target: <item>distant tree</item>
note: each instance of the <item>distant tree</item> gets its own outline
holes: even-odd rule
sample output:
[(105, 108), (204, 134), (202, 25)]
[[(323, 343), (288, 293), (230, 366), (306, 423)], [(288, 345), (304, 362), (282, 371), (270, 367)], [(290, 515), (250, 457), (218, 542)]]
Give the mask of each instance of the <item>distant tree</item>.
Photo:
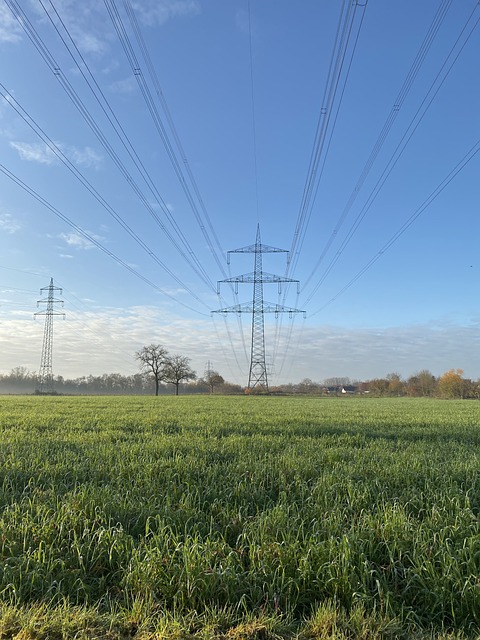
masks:
[(145, 346), (135, 354), (136, 359), (139, 361), (141, 370), (147, 375), (155, 380), (155, 395), (158, 396), (159, 386), (160, 382), (164, 379), (166, 366), (169, 360), (168, 353), (166, 349), (161, 345), (152, 344), (148, 346)]
[(464, 379), (464, 385), (463, 398), (478, 399), (480, 396), (480, 389), (478, 381), (476, 382), (469, 379)]
[(451, 369), (445, 373), (439, 378), (438, 385), (439, 394), (444, 398), (461, 398), (465, 397), (465, 381), (463, 378), (463, 369)]
[(349, 377), (334, 377), (326, 378), (323, 383), (325, 387), (338, 387), (340, 388), (346, 385), (350, 385), (351, 381)]
[(27, 368), (23, 366), (18, 366), (11, 369), (10, 378), (12, 382), (21, 382), (30, 379), (32, 376), (31, 372)]
[(406, 387), (407, 395), (415, 397), (430, 397), (435, 395), (437, 384), (437, 380), (429, 370), (424, 369), (416, 373), (407, 380)]
[(371, 393), (377, 395), (387, 395), (389, 390), (390, 382), (385, 378), (379, 378), (368, 381), (368, 388)]
[(313, 393), (316, 387), (315, 383), (309, 378), (304, 378), (297, 386), (297, 392), (303, 394), (308, 394)]
[(174, 355), (167, 358), (163, 368), (162, 378), (164, 382), (170, 383), (175, 385), (175, 395), (179, 395), (179, 385), (181, 381), (193, 380), (196, 378), (196, 374), (189, 366), (190, 359), (187, 357), (178, 355)]
[(394, 396), (400, 396), (404, 394), (405, 387), (404, 383), (401, 378), (400, 374), (395, 372), (387, 374), (386, 378), (388, 382), (388, 394)]
[(242, 394), (244, 393), (244, 389), (241, 385), (225, 382), (222, 386), (222, 393), (227, 394), (233, 395)]
[(213, 394), (215, 386), (223, 385), (225, 382), (224, 378), (216, 371), (211, 370), (205, 377), (205, 381), (209, 388), (211, 394)]

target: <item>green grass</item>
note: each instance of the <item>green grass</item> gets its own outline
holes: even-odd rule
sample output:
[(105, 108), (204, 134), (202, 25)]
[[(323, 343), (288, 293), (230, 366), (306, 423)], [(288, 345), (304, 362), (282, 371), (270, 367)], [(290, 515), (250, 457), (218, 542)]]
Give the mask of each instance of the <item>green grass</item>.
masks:
[(217, 397), (106, 398), (2, 397), (0, 407), (0, 638), (229, 638), (233, 640), (279, 638), (477, 638), (480, 632), (480, 403), (473, 401), (444, 401), (425, 399)]

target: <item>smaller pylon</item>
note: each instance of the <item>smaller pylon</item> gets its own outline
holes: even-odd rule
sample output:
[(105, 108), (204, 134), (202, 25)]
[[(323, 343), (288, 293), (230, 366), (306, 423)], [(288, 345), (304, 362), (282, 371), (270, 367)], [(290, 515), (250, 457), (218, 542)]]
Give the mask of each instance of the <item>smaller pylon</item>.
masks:
[(47, 292), (47, 296), (37, 301), (37, 307), (41, 304), (47, 304), (45, 309), (34, 314), (35, 317), (40, 316), (45, 316), (45, 326), (40, 368), (39, 373), (37, 387), (37, 392), (44, 394), (50, 394), (54, 392), (52, 363), (53, 341), (53, 316), (58, 315), (65, 317), (65, 313), (54, 310), (54, 304), (61, 304), (63, 307), (63, 300), (55, 299), (55, 292), (62, 294), (62, 289), (53, 285), (53, 278), (51, 278), (49, 287), (40, 288), (40, 293)]

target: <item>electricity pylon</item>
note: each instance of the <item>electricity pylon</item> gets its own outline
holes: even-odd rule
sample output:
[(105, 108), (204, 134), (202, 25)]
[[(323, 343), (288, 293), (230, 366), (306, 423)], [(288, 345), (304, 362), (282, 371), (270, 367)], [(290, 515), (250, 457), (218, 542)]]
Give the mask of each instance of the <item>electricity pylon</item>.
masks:
[(34, 314), (35, 317), (40, 316), (45, 316), (45, 323), (43, 344), (37, 390), (41, 393), (47, 394), (53, 392), (53, 378), (52, 363), (53, 341), (53, 316), (61, 315), (65, 318), (65, 313), (54, 310), (54, 304), (61, 304), (63, 307), (63, 301), (55, 298), (55, 292), (62, 294), (62, 289), (53, 285), (53, 278), (51, 278), (49, 287), (40, 288), (40, 294), (47, 291), (47, 297), (37, 301), (37, 307), (41, 304), (45, 303), (47, 308)]
[(230, 263), (230, 253), (254, 253), (254, 272), (233, 277), (218, 282), (218, 293), (220, 283), (235, 283), (235, 293), (238, 293), (238, 283), (245, 283), (253, 284), (253, 297), (252, 304), (239, 304), (214, 311), (213, 313), (252, 313), (251, 348), (251, 352), (248, 389), (268, 393), (268, 378), (265, 355), (264, 313), (273, 313), (277, 316), (281, 313), (305, 313), (304, 311), (278, 304), (266, 303), (263, 296), (263, 285), (277, 283), (281, 293), (281, 283), (297, 283), (297, 292), (299, 281), (269, 273), (263, 272), (262, 253), (288, 253), (286, 249), (275, 248), (261, 243), (260, 232), (260, 228), (258, 224), (255, 244), (244, 247), (227, 252), (227, 262)]

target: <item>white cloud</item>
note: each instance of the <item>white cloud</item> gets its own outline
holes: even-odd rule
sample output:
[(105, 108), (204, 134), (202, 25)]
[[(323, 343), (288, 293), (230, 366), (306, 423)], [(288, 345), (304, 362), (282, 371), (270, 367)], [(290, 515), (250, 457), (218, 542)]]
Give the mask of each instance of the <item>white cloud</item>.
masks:
[(102, 163), (102, 158), (95, 150), (88, 146), (87, 146), (82, 149), (71, 146), (66, 148), (66, 155), (70, 157), (71, 161), (78, 166), (83, 166), (98, 169)]
[(0, 42), (11, 43), (18, 42), (21, 38), (21, 34), (22, 30), (18, 22), (8, 7), (3, 2), (0, 6)]
[(11, 214), (5, 213), (0, 215), (0, 230), (7, 233), (12, 234), (18, 231), (22, 228), (22, 224), (13, 218)]
[(137, 83), (134, 77), (130, 77), (128, 78), (122, 79), (111, 83), (109, 87), (112, 92), (125, 95), (130, 94), (136, 90)]
[(198, 15), (201, 11), (200, 3), (196, 0), (144, 0), (141, 2), (133, 2), (132, 6), (138, 18), (144, 25), (151, 26), (161, 26), (171, 19), (181, 17), (192, 15)]
[(41, 143), (29, 143), (10, 141), (10, 146), (17, 151), (21, 159), (47, 165), (51, 165), (56, 161), (56, 157), (52, 150), (45, 144)]
[[(93, 0), (86, 0), (80, 3), (75, 0), (57, 0), (55, 4), (56, 9), (62, 20), (66, 25), (68, 29), (80, 50), (84, 53), (99, 54), (104, 54), (108, 49), (105, 27), (106, 14), (102, 3), (98, 3)], [(40, 6), (33, 5), (33, 9), (36, 9), (40, 20), (47, 21), (44, 9)], [(57, 14), (49, 8), (47, 3), (46, 7), (52, 20), (58, 22)]]
[[(246, 317), (243, 322), (243, 339), (234, 315), (227, 320), (228, 332), (222, 317), (199, 319), (186, 319), (171, 314), (166, 307), (142, 306), (122, 308), (111, 308), (80, 312), (70, 308), (65, 302), (66, 321), (55, 321), (54, 373), (66, 377), (115, 372), (130, 374), (139, 370), (133, 354), (145, 344), (156, 343), (164, 344), (171, 354), (180, 354), (190, 357), (192, 367), (201, 376), (208, 361), (229, 381), (247, 385), (250, 324)], [(296, 325), (287, 351), (288, 325), (283, 329), (279, 342), (275, 373), (270, 376), (270, 383), (298, 382), (306, 377), (319, 382), (329, 377), (348, 376), (352, 379), (369, 379), (397, 371), (405, 378), (420, 370), (428, 369), (437, 376), (451, 368), (463, 368), (466, 377), (477, 379), (480, 375), (478, 359), (480, 327), (480, 317), (463, 326), (442, 319), (433, 325), (411, 325), (380, 330), (374, 327), (351, 330), (345, 327), (313, 327)], [(2, 370), (7, 372), (15, 366), (23, 365), (33, 371), (38, 365), (42, 342), (43, 322), (33, 322), (29, 313), (23, 317), (17, 314), (16, 319), (3, 319), (0, 328), (0, 348), (2, 352)], [(267, 362), (273, 349), (275, 328), (273, 323), (266, 327)]]
[[(78, 249), (85, 250), (89, 250), (97, 247), (85, 237), (78, 233), (72, 232), (70, 233), (65, 233), (59, 234), (59, 238), (65, 242), (69, 246)], [(102, 240), (102, 238), (90, 232), (88, 232), (91, 237), (98, 241)], [(66, 253), (63, 257), (67, 257)]]
[[(59, 161), (55, 152), (45, 143), (31, 143), (14, 141), (10, 141), (10, 146), (17, 151), (21, 159), (46, 165), (51, 165)], [(55, 145), (71, 162), (77, 166), (97, 169), (101, 166), (103, 159), (95, 150), (88, 146), (81, 148), (71, 145), (66, 145), (57, 141)]]

